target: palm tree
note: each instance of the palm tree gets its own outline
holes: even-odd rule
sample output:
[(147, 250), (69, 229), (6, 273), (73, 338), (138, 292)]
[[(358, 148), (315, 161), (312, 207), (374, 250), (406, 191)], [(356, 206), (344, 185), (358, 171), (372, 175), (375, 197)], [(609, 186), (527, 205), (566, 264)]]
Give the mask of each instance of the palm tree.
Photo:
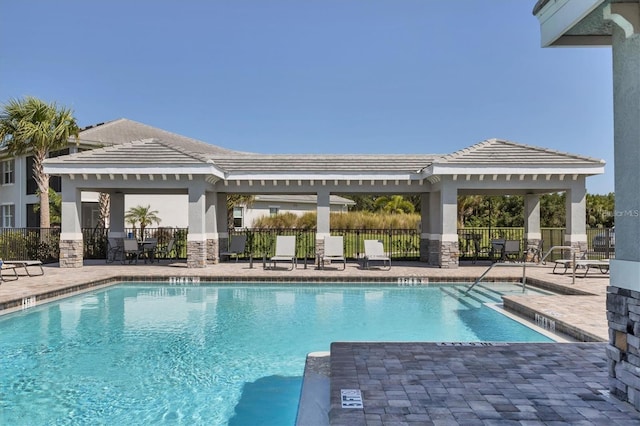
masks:
[(106, 226), (106, 222), (110, 215), (110, 194), (101, 192), (99, 195), (99, 210), (100, 214), (99, 221), (99, 226), (104, 229)]
[(376, 199), (374, 204), (377, 210), (381, 210), (388, 213), (395, 214), (409, 213), (413, 213), (415, 209), (413, 203), (405, 199), (400, 195), (394, 195), (390, 197), (383, 196)]
[(51, 151), (64, 148), (72, 136), (78, 141), (79, 128), (71, 110), (63, 107), (58, 107), (56, 103), (46, 103), (34, 97), (27, 97), (23, 99), (12, 99), (7, 102), (0, 113), (0, 144), (6, 147), (9, 154), (15, 156), (30, 152), (34, 157), (33, 175), (38, 187), (40, 202), (40, 228), (50, 228), (49, 185), (49, 176), (43, 172), (43, 162)]
[(157, 210), (151, 210), (150, 204), (146, 207), (142, 206), (138, 206), (130, 208), (125, 214), (125, 220), (129, 223), (135, 228), (136, 223), (140, 223), (140, 237), (144, 239), (144, 231), (147, 226), (153, 223), (159, 224), (162, 220), (157, 216), (158, 212)]

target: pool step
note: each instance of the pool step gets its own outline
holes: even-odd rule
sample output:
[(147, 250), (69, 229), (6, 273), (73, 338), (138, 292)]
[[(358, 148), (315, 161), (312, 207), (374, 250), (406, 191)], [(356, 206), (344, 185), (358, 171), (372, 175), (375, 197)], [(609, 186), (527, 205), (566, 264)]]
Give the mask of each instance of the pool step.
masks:
[(476, 308), (480, 307), (483, 303), (496, 303), (493, 299), (487, 297), (481, 293), (472, 290), (469, 294), (465, 294), (466, 288), (468, 287), (460, 286), (452, 286), (450, 287), (441, 287), (441, 291), (448, 295), (457, 299), (464, 305), (470, 308)]

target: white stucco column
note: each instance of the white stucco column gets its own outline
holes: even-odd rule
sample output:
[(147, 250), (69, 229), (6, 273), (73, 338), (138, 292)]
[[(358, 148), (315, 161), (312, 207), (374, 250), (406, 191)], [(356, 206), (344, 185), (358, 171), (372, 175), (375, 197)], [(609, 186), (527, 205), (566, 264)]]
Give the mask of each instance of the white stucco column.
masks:
[(125, 213), (125, 194), (119, 191), (110, 193), (110, 202), (109, 237), (118, 238), (122, 238), (126, 237), (125, 232), (125, 221), (124, 217)]
[(317, 238), (324, 238), (324, 236), (330, 235), (330, 194), (329, 190), (324, 190), (324, 189), (317, 192)]
[(420, 261), (425, 262), (429, 262), (429, 243), (431, 230), (430, 226), (431, 208), (431, 202), (430, 204), (431, 197), (430, 193), (422, 193), (420, 196), (421, 205), (420, 232)]
[(615, 200), (615, 259), (610, 260), (610, 285), (607, 290), (607, 316), (609, 328), (609, 343), (607, 350), (610, 394), (631, 404), (640, 411), (640, 363), (637, 356), (640, 351), (640, 321), (639, 317), (640, 293), (640, 3), (612, 3), (605, 7), (604, 18), (613, 21), (612, 30), (614, 122)]
[(633, 19), (640, 19), (639, 4), (617, 5), (616, 6), (629, 8), (627, 25), (623, 29), (620, 25), (624, 25), (623, 18), (615, 21), (613, 36), (613, 83), (614, 105), (614, 150), (615, 172), (615, 223), (616, 227), (615, 256), (611, 268), (611, 285), (640, 292), (640, 79), (640, 28), (633, 28)]
[(61, 268), (77, 268), (83, 266), (83, 237), (81, 225), (81, 190), (67, 177), (62, 177), (61, 218), (61, 230), (59, 248), (60, 246), (59, 264)]
[(218, 263), (219, 259), (219, 244), (218, 223), (217, 219), (218, 211), (218, 194), (215, 192), (205, 192), (205, 223), (207, 247), (207, 259), (214, 263)]
[(189, 222), (187, 242), (187, 267), (192, 268), (205, 267), (207, 258), (206, 229), (206, 208), (205, 181), (193, 182), (189, 188), (188, 193), (188, 212)]
[(457, 187), (450, 181), (444, 180), (440, 182), (439, 191), (431, 193), (429, 204), (430, 204), (430, 212), (434, 213), (434, 217), (430, 218), (430, 250), (429, 263), (432, 264), (437, 258), (437, 265), (443, 268), (454, 268), (458, 267), (459, 261), (459, 254), (457, 228)]
[(586, 189), (584, 177), (574, 182), (571, 188), (567, 189), (565, 202), (566, 214), (566, 221), (565, 244), (574, 248), (577, 252), (578, 256), (587, 251), (586, 218)]
[(524, 198), (524, 212), (525, 218), (524, 222), (525, 240), (530, 244), (537, 244), (542, 239), (540, 223), (540, 196), (537, 194), (526, 194)]

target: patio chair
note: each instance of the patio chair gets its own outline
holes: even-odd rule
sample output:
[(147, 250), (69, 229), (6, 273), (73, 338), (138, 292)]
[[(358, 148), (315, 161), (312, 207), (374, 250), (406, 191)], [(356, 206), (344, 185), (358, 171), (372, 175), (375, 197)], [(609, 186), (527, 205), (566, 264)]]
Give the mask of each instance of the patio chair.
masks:
[[(0, 282), (7, 281), (14, 281), (18, 279), (19, 278), (18, 274), (16, 270), (16, 266), (11, 264), (7, 264), (0, 259)], [(6, 276), (2, 271), (6, 271), (10, 270), (14, 273), (13, 274), (10, 278)]]
[[(17, 268), (23, 268), (26, 275), (30, 276), (37, 276), (44, 275), (44, 271), (42, 267), (42, 262), (39, 260), (14, 260), (8, 261), (6, 260), (2, 262), (6, 265), (11, 265)], [(37, 267), (38, 269), (36, 273), (32, 273), (32, 269)]]
[(123, 240), (123, 251), (124, 255), (122, 259), (123, 265), (128, 257), (129, 259), (129, 264), (131, 264), (135, 257), (136, 265), (140, 257), (144, 254), (144, 250), (140, 247), (137, 240), (131, 238), (127, 238)]
[(155, 258), (155, 254), (158, 242), (156, 238), (148, 238), (138, 244), (143, 252), (145, 262), (146, 264), (147, 260), (151, 263), (153, 263)]
[(324, 241), (324, 253), (320, 259), (320, 268), (323, 269), (325, 268), (325, 262), (343, 262), (343, 270), (346, 269), (346, 260), (344, 256), (343, 236), (325, 236)]
[(158, 260), (158, 264), (161, 258), (168, 259), (176, 259), (178, 254), (174, 252), (172, 258), (171, 256), (175, 243), (175, 239), (171, 238), (166, 245), (162, 246), (156, 245), (154, 254), (154, 258)]
[[(565, 274), (570, 267), (575, 269), (576, 265), (573, 265), (573, 259), (563, 258), (554, 260), (554, 267), (552, 273), (557, 274)], [(587, 254), (585, 251), (580, 257), (576, 259), (576, 263), (583, 260), (587, 260)], [(564, 270), (561, 272), (556, 272), (556, 268), (559, 266), (563, 266)]]
[(599, 260), (587, 259), (582, 260), (576, 260), (576, 266), (575, 264), (576, 269), (580, 267), (585, 269), (584, 273), (583, 278), (585, 278), (591, 268), (597, 268), (601, 274), (606, 274), (610, 272), (610, 266), (609, 259)]
[(123, 246), (123, 238), (116, 238), (110, 237), (108, 239), (107, 246), (106, 263), (112, 263), (116, 260), (122, 260), (124, 255)]
[(365, 254), (364, 261), (364, 268), (369, 269), (371, 265), (369, 264), (373, 261), (378, 261), (382, 262), (382, 268), (385, 268), (386, 264), (386, 270), (391, 270), (391, 260), (389, 256), (384, 252), (383, 242), (379, 240), (365, 240), (364, 243)]
[(508, 260), (512, 261), (516, 261), (520, 260), (520, 240), (505, 240), (502, 252), (502, 261), (506, 261)]
[(276, 241), (276, 246), (275, 255), (270, 258), (271, 268), (275, 269), (277, 261), (282, 261), (291, 262), (291, 266), (290, 270), (293, 270), (296, 265), (297, 261), (296, 256), (296, 236), (277, 236)]
[(220, 254), (221, 257), (226, 255), (230, 260), (234, 255), (237, 263), (239, 256), (245, 252), (246, 240), (247, 239), (246, 235), (231, 235), (230, 245), (228, 251), (222, 252)]

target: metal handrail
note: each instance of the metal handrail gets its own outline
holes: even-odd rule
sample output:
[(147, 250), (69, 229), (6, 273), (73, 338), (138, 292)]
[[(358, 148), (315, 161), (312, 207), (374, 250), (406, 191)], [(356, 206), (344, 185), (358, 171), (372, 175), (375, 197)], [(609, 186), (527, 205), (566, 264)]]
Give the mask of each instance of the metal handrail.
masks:
[[(487, 270), (466, 290), (464, 294), (467, 295), (473, 288), (477, 284), (495, 267), (500, 266), (510, 266), (512, 267), (517, 266), (521, 266), (519, 264), (515, 264), (511, 262), (497, 262), (491, 264)], [(526, 262), (522, 261), (523, 275), (522, 284), (523, 286), (523, 293), (526, 289)]]
[(575, 254), (575, 248), (570, 246), (552, 246), (547, 252), (538, 263), (543, 263), (546, 259), (553, 251), (557, 249), (568, 250)]
[[(552, 246), (547, 252), (539, 261), (538, 264), (544, 263), (547, 257), (554, 251), (559, 249), (564, 250), (570, 250), (572, 254), (572, 284), (575, 284), (575, 264), (576, 251), (574, 247), (568, 246)], [(506, 262), (500, 262), (491, 264), (487, 270), (464, 292), (466, 296), (473, 288), (477, 284), (496, 266), (520, 266), (514, 263)], [(523, 274), (522, 283), (523, 285), (523, 294), (526, 288), (526, 257), (522, 260)]]
[(575, 284), (576, 259), (576, 250), (574, 247), (570, 246), (552, 246), (542, 258), (539, 263), (543, 263), (546, 258), (555, 250), (557, 249), (566, 250), (570, 250), (571, 254), (572, 270), (572, 285)]

